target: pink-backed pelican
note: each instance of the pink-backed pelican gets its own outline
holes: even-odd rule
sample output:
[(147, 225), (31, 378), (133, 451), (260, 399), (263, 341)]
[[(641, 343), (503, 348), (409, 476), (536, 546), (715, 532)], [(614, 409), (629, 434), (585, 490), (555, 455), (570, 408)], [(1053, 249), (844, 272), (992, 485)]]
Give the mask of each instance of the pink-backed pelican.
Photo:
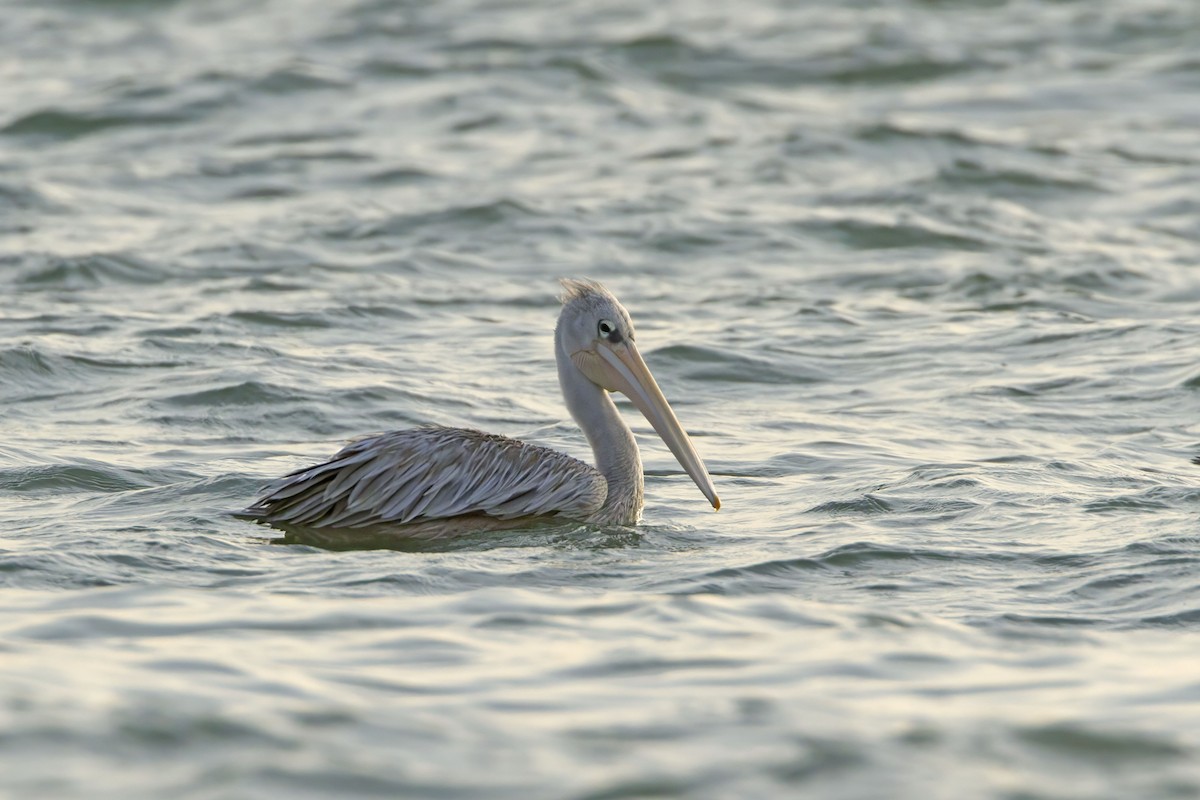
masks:
[(475, 430), (432, 426), (378, 434), (351, 443), (326, 462), (295, 471), (271, 484), (242, 515), (268, 524), (318, 529), (380, 529), (415, 538), (433, 538), (475, 531), (519, 527), (539, 519), (557, 517), (603, 524), (633, 525), (639, 520), (644, 500), (643, 469), (635, 438), (608, 394), (620, 391), (641, 411), (715, 509), (721, 504), (704, 464), (638, 352), (631, 317), (615, 296), (595, 281), (563, 279), (562, 309), (555, 329), (555, 351), (560, 385), (569, 411), (587, 437), (595, 456), (596, 468), (549, 448)]

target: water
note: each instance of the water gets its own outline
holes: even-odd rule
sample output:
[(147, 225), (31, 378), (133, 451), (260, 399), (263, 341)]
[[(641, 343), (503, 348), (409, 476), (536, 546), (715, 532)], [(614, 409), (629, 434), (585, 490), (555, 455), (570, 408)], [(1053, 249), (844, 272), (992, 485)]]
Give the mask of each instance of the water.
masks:
[[(389, 2), (128, 2), (7, 3), (0, 38), (0, 793), (25, 798), (477, 797), (482, 798), (1119, 798), (1200, 797), (1200, 476), (1196, 406), (1200, 398), (1200, 7), (1185, 0), (657, 3)], [(602, 279), (632, 310), (645, 356), (708, 463), (725, 507), (716, 514), (630, 407), (648, 468), (646, 520), (636, 530), (565, 526), (388, 550), (335, 551), (267, 544), (271, 531), (230, 517), (270, 478), (335, 451), (347, 437), (428, 422), (480, 427), (588, 455), (559, 398), (550, 343), (560, 274)]]

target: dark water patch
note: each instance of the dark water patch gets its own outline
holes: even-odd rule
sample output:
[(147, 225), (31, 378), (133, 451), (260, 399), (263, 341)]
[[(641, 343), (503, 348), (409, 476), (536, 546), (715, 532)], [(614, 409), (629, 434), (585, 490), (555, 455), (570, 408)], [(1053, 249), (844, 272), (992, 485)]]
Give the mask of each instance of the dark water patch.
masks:
[(0, 350), (0, 376), (4, 377), (4, 382), (9, 386), (26, 384), (31, 379), (40, 380), (54, 375), (62, 369), (61, 362), (51, 357), (30, 345)]
[(125, 113), (72, 111), (57, 109), (44, 109), (23, 115), (0, 128), (0, 135), (63, 140), (78, 138), (109, 129), (125, 127), (170, 126), (187, 121), (188, 115), (176, 113), (129, 112)]
[(1119, 590), (1134, 586), (1144, 585), (1148, 579), (1147, 575), (1139, 573), (1117, 575), (1109, 575), (1087, 581), (1082, 585), (1072, 591), (1082, 596), (1087, 596), (1095, 594), (1105, 594), (1115, 590)]
[(312, 162), (356, 163), (375, 161), (374, 156), (366, 152), (342, 148), (332, 149), (303, 149), (285, 148), (272, 153), (270, 159), (280, 165), (287, 166)]
[(811, 735), (792, 736), (792, 744), (796, 751), (790, 758), (776, 760), (767, 767), (768, 774), (785, 785), (795, 785), (845, 774), (863, 766), (868, 760), (858, 745), (851, 741)]
[(423, 78), (439, 71), (439, 66), (431, 62), (418, 63), (419, 53), (415, 53), (410, 57), (398, 54), (396, 56), (374, 57), (363, 60), (357, 67), (358, 72), (365, 77), (376, 77), (395, 80), (413, 78)]
[(448, 124), (449, 130), (455, 133), (466, 133), (503, 127), (509, 120), (504, 115), (493, 113), (483, 113), (461, 117)]
[[(728, 567), (655, 583), (655, 587), (675, 596), (758, 597), (768, 598), (780, 592), (795, 591), (827, 576), (831, 569), (819, 560), (800, 557), (766, 561), (735, 567)], [(768, 604), (753, 610), (753, 616), (757, 618), (769, 618), (792, 627), (835, 627), (838, 622), (789, 609), (773, 608)]]
[(1058, 345), (1075, 340), (1105, 338), (1107, 334), (1090, 327), (1091, 322), (1082, 322), (1075, 320), (1076, 327), (1068, 330), (1059, 330), (1051, 332), (1029, 333), (1027, 334), (1023, 332), (1011, 343), (1013, 347), (1038, 347), (1046, 345)]
[[(417, 295), (410, 295), (404, 299), (408, 308), (426, 308), (442, 310), (457, 310), (456, 313), (471, 314), (470, 309), (476, 309), (472, 321), (490, 326), (505, 321), (505, 317), (498, 312), (499, 308), (536, 309), (543, 312), (555, 302), (552, 291), (533, 292), (523, 289), (509, 289), (499, 290), (489, 295), (487, 309), (478, 309), (478, 293), (457, 283), (439, 286), (435, 290)], [(492, 265), (488, 261), (467, 256), (460, 256), (432, 249), (424, 249), (409, 261), (421, 272), (461, 271), (465, 274), (487, 271)], [(514, 336), (535, 334), (536, 332), (513, 328), (507, 334)]]
[(1037, 297), (1018, 297), (1025, 293), (1021, 290), (1001, 289), (997, 292), (1003, 295), (1019, 295), (1010, 299), (995, 299), (987, 298), (972, 310), (987, 314), (1006, 315), (1016, 312), (1041, 311), (1063, 311), (1063, 303), (1048, 300)]
[(706, 46), (675, 33), (656, 33), (627, 40), (609, 47), (606, 55), (674, 87), (691, 91), (724, 86), (770, 86), (791, 88), (818, 83), (869, 86), (927, 82), (971, 72), (984, 65), (977, 59), (950, 59), (922, 53), (883, 54), (875, 47), (829, 57), (775, 58), (761, 55), (747, 47)]
[(173, 6), (182, 4), (186, 0), (144, 0), (61, 0), (60, 5), (67, 6), (73, 6), (77, 10), (91, 11), (95, 6), (107, 11), (119, 11), (123, 9), (127, 9), (139, 14), (160, 9), (168, 9)]
[[(299, 526), (258, 524), (272, 544), (308, 547), (340, 552), (382, 550), (416, 553), (478, 553), (504, 549), (523, 549), (553, 547), (562, 551), (585, 551), (594, 552), (639, 547), (643, 542), (643, 533), (627, 529), (601, 529), (573, 522), (548, 520), (531, 522), (527, 526), (506, 530), (487, 531), (433, 539), (417, 539), (400, 527), (379, 526), (375, 528), (349, 529), (316, 529)], [(428, 578), (418, 579), (408, 575), (371, 578), (364, 586), (380, 582), (401, 587), (419, 587), (427, 585)], [(435, 580), (434, 585), (466, 585), (478, 583), (478, 576), (456, 573), (445, 581)], [(572, 573), (571, 580), (586, 579), (587, 575)], [(351, 581), (348, 586), (361, 585)]]
[(0, 182), (0, 209), (8, 211), (19, 211), (62, 212), (66, 210), (63, 206), (48, 199), (45, 195), (26, 184), (22, 185), (6, 182)]
[(368, 319), (414, 320), (419, 319), (418, 315), (404, 308), (394, 305), (390, 306), (382, 305), (352, 305), (341, 309), (335, 309), (327, 312), (336, 317), (342, 317)]
[(704, 658), (675, 658), (629, 657), (623, 658), (606, 659), (602, 662), (567, 669), (559, 673), (556, 677), (567, 679), (606, 678), (618, 678), (632, 676), (659, 675), (672, 675), (680, 672), (705, 671), (722, 671), (750, 666), (750, 662), (743, 659), (710, 657)]
[(1146, 616), (1139, 620), (1140, 625), (1173, 628), (1185, 628), (1192, 629), (1200, 625), (1200, 607), (1173, 613)]
[(402, 401), (411, 397), (412, 393), (396, 389), (386, 385), (378, 384), (369, 386), (360, 386), (352, 389), (336, 390), (329, 393), (330, 400), (340, 407), (351, 408), (358, 406), (372, 407), (377, 406), (402, 405)]
[(194, 334), (186, 332), (186, 328), (171, 330), (164, 334), (143, 335), (139, 337), (146, 348), (164, 353), (167, 357), (179, 360), (181, 368), (188, 369), (211, 360), (205, 356), (220, 354), (228, 360), (220, 361), (221, 367), (230, 363), (245, 365), (258, 359), (267, 360), (282, 356), (281, 351), (257, 341), (246, 341), (235, 336), (225, 340), (219, 338), (222, 329), (209, 327), (198, 331)]
[[(419, 320), (419, 315), (399, 305), (359, 305), (355, 304), (308, 310), (285, 311), (260, 309), (233, 311), (205, 320), (214, 323), (233, 322), (239, 331), (244, 328), (273, 329), (283, 331), (324, 330), (378, 320)], [(259, 279), (254, 277), (255, 290), (274, 293), (303, 292), (310, 291), (309, 287), (273, 281), (269, 281), (267, 286), (258, 287)], [(274, 353), (269, 347), (258, 352), (268, 355)], [(182, 331), (207, 332), (203, 329), (186, 329)]]
[(263, 744), (290, 747), (294, 745), (291, 738), (275, 734), (262, 727), (216, 714), (191, 715), (186, 712), (151, 707), (137, 710), (123, 710), (119, 719), (113, 722), (113, 733), (124, 745), (145, 748), (151, 752), (188, 750), (214, 744), (226, 745), (236, 742), (251, 746)]
[(1095, 499), (1082, 504), (1082, 509), (1089, 513), (1154, 513), (1174, 509), (1195, 508), (1200, 497), (1200, 489), (1188, 490), (1181, 490), (1175, 487), (1153, 486), (1139, 493)]
[[(1011, 275), (1001, 275), (980, 271), (973, 271), (958, 278), (951, 283), (949, 288), (952, 293), (972, 299), (990, 298), (998, 294), (1007, 296), (1027, 289), (1027, 287), (1021, 286), (1018, 279)], [(1013, 310), (1026, 300), (1011, 302), (1000, 310)]]
[(1041, 462), (1040, 457), (1024, 454), (1008, 454), (1006, 455), (997, 456), (981, 459), (981, 463), (1006, 464), (1037, 464)]
[(974, 159), (957, 158), (948, 166), (939, 169), (936, 181), (951, 186), (977, 187), (985, 191), (999, 193), (1005, 192), (1025, 195), (1035, 192), (1080, 192), (1099, 193), (1106, 190), (1092, 180), (1057, 174), (1045, 169), (1036, 171), (1009, 167), (994, 166)]
[(702, 576), (703, 580), (723, 583), (733, 580), (754, 579), (760, 576), (802, 579), (802, 574), (827, 570), (830, 566), (820, 559), (798, 558), (767, 561), (746, 566), (726, 568), (706, 573)]
[(730, 242), (728, 238), (719, 232), (705, 233), (697, 231), (668, 231), (656, 230), (648, 233), (638, 233), (637, 238), (647, 246), (663, 252), (677, 254), (707, 252), (718, 248), (727, 249)]
[(892, 513), (894, 509), (890, 503), (877, 495), (865, 494), (851, 500), (843, 500), (827, 501), (809, 509), (804, 513), (815, 514), (827, 514), (836, 516), (847, 515), (853, 516), (864, 515), (875, 515)]
[[(485, 797), (514, 798), (526, 796), (490, 782), (484, 787), (474, 785), (470, 779), (460, 775), (436, 782), (424, 782), (414, 777), (388, 774), (389, 770), (352, 764), (325, 767), (320, 764), (291, 764), (284, 763), (256, 766), (239, 774), (239, 780), (266, 788), (267, 792), (275, 796), (359, 797), (394, 798), (414, 797), (450, 800), (471, 796)], [(420, 741), (427, 744), (431, 741), (437, 741), (437, 737), (427, 732)]]
[(0, 217), (0, 234), (9, 235), (19, 235), (33, 233), (35, 228), (30, 224), (21, 221), (17, 215)]
[[(118, 516), (138, 508), (156, 508), (164, 517), (177, 518), (196, 512), (206, 513), (213, 508), (223, 517), (229, 498), (240, 498), (254, 491), (263, 482), (238, 475), (201, 476), (186, 468), (177, 467), (172, 469), (158, 468), (144, 471), (151, 483), (150, 487), (115, 497), (100, 497), (85, 501), (79, 508), (89, 513), (112, 508)], [(250, 436), (225, 442), (231, 448), (251, 450), (258, 441)], [(210, 497), (212, 505), (201, 508), (189, 498), (180, 506), (172, 505), (182, 498), (202, 497)], [(196, 535), (201, 535), (201, 529), (197, 526)], [(121, 508), (113, 508), (114, 504), (120, 504)]]
[(116, 356), (102, 357), (56, 352), (46, 352), (32, 345), (0, 349), (0, 396), (6, 396), (9, 401), (34, 402), (45, 401), (48, 397), (77, 392), (79, 385), (88, 385), (93, 393), (98, 387), (97, 382), (104, 379), (106, 385), (127, 375), (133, 376), (152, 369), (175, 369), (179, 364), (174, 360), (147, 361)]
[(291, 312), (258, 310), (250, 311), (235, 311), (228, 314), (223, 318), (239, 323), (254, 327), (293, 329), (325, 329), (330, 327), (335, 323), (325, 313), (317, 311), (306, 312), (302, 311)]
[[(144, 424), (162, 431), (178, 431), (183, 440), (202, 435), (217, 436), (228, 441), (244, 441), (248, 446), (261, 441), (263, 436), (272, 435), (275, 431), (293, 429), (290, 440), (344, 440), (362, 432), (363, 423), (349, 424), (345, 414), (335, 414), (316, 405), (311, 396), (293, 392), (290, 400), (283, 402), (216, 407), (200, 404), (189, 404), (178, 406), (155, 400), (148, 405), (152, 409), (158, 409), (162, 404), (177, 410), (173, 412), (148, 413), (141, 417)], [(260, 431), (257, 438), (247, 433), (252, 430)]]
[(337, 74), (332, 70), (312, 62), (296, 62), (280, 67), (253, 81), (249, 86), (251, 90), (272, 95), (283, 95), (320, 90), (335, 90), (344, 89), (351, 85), (351, 81), (345, 76)]
[(75, 290), (117, 285), (145, 286), (163, 282), (171, 272), (168, 266), (156, 264), (130, 254), (119, 253), (72, 257), (41, 256), (33, 259), (19, 270), (15, 283), (22, 288), (43, 288), (61, 290)]
[(1157, 735), (1131, 731), (1096, 730), (1075, 723), (1057, 723), (1047, 725), (1019, 728), (1014, 733), (1019, 740), (1036, 748), (1044, 754), (1094, 763), (1099, 759), (1114, 766), (1127, 762), (1138, 763), (1189, 756), (1193, 752), (1181, 743)]
[(365, 180), (370, 184), (382, 186), (400, 186), (424, 183), (443, 177), (435, 172), (408, 166), (398, 166), (374, 172), (366, 176)]
[(265, 185), (260, 185), (238, 189), (225, 195), (227, 200), (266, 200), (286, 198), (296, 196), (300, 191), (290, 187), (278, 185), (273, 186)]
[[(915, 526), (924, 526), (942, 524), (952, 521), (963, 519), (987, 507), (985, 503), (971, 499), (961, 498), (946, 499), (942, 498), (904, 498), (893, 496), (888, 499), (892, 505), (892, 514), (879, 520), (880, 525), (893, 529), (910, 530)], [(935, 485), (928, 488), (935, 490), (939, 488)]]
[(307, 283), (293, 278), (282, 278), (270, 276), (252, 276), (245, 282), (244, 289), (248, 292), (257, 293), (261, 292), (268, 293), (279, 293), (302, 292), (311, 290), (313, 287)]
[(188, 407), (200, 407), (277, 405), (295, 402), (300, 399), (295, 389), (275, 385), (252, 380), (194, 392), (190, 392), (169, 396), (157, 401), (169, 406)]
[(657, 160), (668, 160), (686, 158), (697, 154), (702, 151), (700, 146), (671, 146), (663, 148), (657, 148), (637, 156), (638, 160), (656, 161)]
[(935, 142), (940, 141), (945, 144), (956, 145), (975, 145), (980, 143), (961, 130), (929, 130), (893, 121), (885, 121), (864, 125), (857, 130), (857, 139), (869, 142), (888, 142), (894, 139), (928, 141)]
[[(841, 326), (856, 327), (863, 327), (864, 322), (852, 315), (827, 305), (804, 306), (795, 311), (796, 316), (804, 318), (804, 324), (808, 325), (815, 321), (826, 322)], [(759, 299), (758, 303), (750, 303), (750, 305), (763, 304), (763, 300)]]
[[(189, 269), (192, 280), (200, 284), (232, 277), (255, 277), (288, 275), (293, 280), (300, 279), (312, 280), (321, 272), (341, 272), (345, 269), (323, 263), (304, 247), (272, 243), (270, 236), (265, 235), (258, 241), (209, 243), (186, 250), (178, 265)], [(218, 291), (227, 295), (229, 289), (222, 287)]]
[(774, 60), (766, 58), (754, 58), (727, 47), (701, 45), (680, 35), (655, 33), (616, 43), (606, 48), (605, 56), (628, 69), (644, 75), (654, 81), (681, 91), (703, 93), (707, 96), (723, 87), (756, 86), (794, 86), (812, 78), (812, 69), (808, 64), (794, 60)]
[(691, 781), (680, 778), (663, 777), (651, 778), (647, 777), (638, 779), (617, 779), (606, 782), (610, 785), (571, 795), (569, 800), (640, 800), (648, 798), (659, 798), (666, 800), (691, 796), (695, 790), (701, 786), (711, 785), (710, 781), (704, 778), (697, 778)]
[(175, 369), (182, 366), (180, 362), (173, 360), (143, 361), (134, 361), (126, 359), (96, 357), (66, 354), (61, 356), (62, 360), (66, 363), (95, 373), (114, 372), (139, 372), (150, 369), (158, 370), (167, 369)]
[(829, 474), (836, 469), (838, 462), (832, 459), (801, 452), (786, 452), (773, 455), (764, 461), (736, 462), (725, 461), (718, 471), (710, 470), (714, 476), (718, 474), (725, 478), (775, 478), (799, 475), (812, 475)]
[(813, 77), (838, 84), (885, 86), (890, 84), (932, 82), (973, 72), (987, 66), (981, 60), (967, 58), (955, 59), (945, 59), (919, 54), (881, 58), (857, 53), (846, 58), (836, 59), (832, 63), (819, 60), (812, 64)]
[(877, 562), (957, 562), (969, 557), (965, 554), (939, 550), (921, 549), (904, 549), (887, 547), (868, 542), (856, 542), (837, 547), (819, 556), (817, 560), (823, 565), (840, 569), (865, 567)]
[(255, 184), (254, 180), (265, 181), (273, 179), (283, 181), (290, 179), (298, 180), (303, 168), (302, 164), (288, 162), (275, 158), (273, 152), (257, 157), (231, 157), (217, 156), (203, 159), (197, 166), (197, 171), (200, 176), (220, 180), (222, 185), (232, 185), (251, 189), (260, 184)]
[(980, 394), (1005, 396), (1023, 398), (1030, 398), (1058, 394), (1068, 389), (1077, 389), (1093, 382), (1083, 377), (1065, 377), (1040, 381), (1020, 386), (1011, 385), (1007, 386), (980, 387), (974, 391)]
[(126, 756), (132, 751), (143, 752), (145, 757), (160, 756), (187, 747), (189, 743), (202, 746), (220, 745), (227, 741), (248, 745), (265, 744), (279, 746), (293, 744), (291, 740), (248, 722), (235, 720), (218, 712), (196, 708), (176, 708), (173, 713), (153, 706), (148, 698), (113, 710), (107, 721), (109, 734), (98, 742), (94, 732), (50, 725), (29, 733), (33, 742), (23, 742), (8, 733), (0, 733), (0, 741), (9, 747), (18, 747), (24, 743), (51, 747), (64, 745)]
[(998, 550), (987, 557), (992, 560), (1026, 562), (1050, 570), (1082, 571), (1095, 568), (1103, 557), (1097, 553), (1092, 552), (1082, 553), (1058, 552), (1031, 552)]
[(155, 481), (152, 475), (140, 470), (134, 470), (107, 465), (89, 464), (43, 464), (21, 467), (0, 469), (0, 490), (21, 494), (55, 494), (79, 492), (120, 492), (143, 488), (153, 485)]
[(1192, 536), (1171, 535), (1157, 538), (1151, 541), (1144, 541), (1134, 542), (1125, 546), (1124, 551), (1129, 553), (1158, 555), (1162, 556), (1185, 555), (1200, 558), (1200, 535)]
[(27, 335), (41, 336), (48, 332), (60, 336), (69, 336), (84, 338), (100, 337), (120, 329), (130, 321), (132, 314), (81, 313), (68, 318), (52, 314), (42, 314), (35, 318), (26, 318), (12, 317), (1, 321), (11, 321), (14, 330), (20, 330)]
[(815, 370), (797, 367), (790, 370), (760, 357), (696, 345), (686, 345), (680, 344), (656, 349), (651, 352), (653, 363), (675, 363), (688, 366), (684, 373), (689, 379), (700, 381), (772, 384), (809, 384), (821, 382), (826, 377)]
[(623, 42), (614, 43), (613, 52), (621, 53), (628, 61), (645, 66), (658, 66), (666, 64), (678, 64), (682, 62), (697, 62), (711, 56), (712, 52), (693, 44), (684, 37), (663, 33), (640, 36)]
[(1020, 625), (1029, 625), (1046, 628), (1084, 628), (1098, 626), (1105, 623), (1103, 619), (1080, 615), (1044, 615), (1012, 613), (999, 614), (998, 621), (1005, 623), (1012, 623)]
[(524, 203), (509, 199), (502, 199), (493, 201), (462, 205), (436, 211), (389, 215), (385, 218), (371, 221), (353, 221), (347, 225), (327, 227), (323, 235), (335, 240), (342, 239), (360, 240), (381, 237), (391, 238), (396, 237), (404, 238), (445, 230), (456, 230), (462, 227), (473, 228), (515, 224), (538, 215), (536, 210)]
[(580, 728), (569, 731), (565, 734), (585, 745), (606, 744), (618, 744), (641, 742), (668, 742), (687, 738), (692, 732), (678, 726), (651, 723), (644, 725), (623, 725), (595, 728)]
[[(0, 582), (5, 588), (37, 590), (90, 589), (110, 587), (126, 582), (95, 570), (59, 552), (21, 553), (7, 553), (0, 550)], [(82, 548), (95, 545), (91, 540), (73, 541), (72, 546)], [(21, 527), (7, 522), (7, 528), (10, 533), (21, 531)]]
[(1106, 148), (1105, 152), (1127, 161), (1137, 164), (1164, 166), (1195, 166), (1200, 160), (1182, 153), (1153, 153), (1138, 150), (1127, 145), (1116, 145)]
[(1064, 285), (1087, 290), (1127, 294), (1132, 291), (1144, 291), (1149, 288), (1152, 281), (1144, 272), (1126, 267), (1113, 266), (1106, 268), (1084, 268), (1066, 272), (1059, 277)]
[(359, 136), (359, 132), (353, 127), (322, 128), (318, 127), (299, 131), (293, 130), (273, 130), (266, 132), (240, 136), (230, 142), (230, 146), (256, 148), (283, 145), (300, 145), (316, 143), (323, 143), (353, 139)]
[(61, 612), (42, 622), (9, 631), (16, 638), (37, 641), (83, 641), (113, 639), (141, 639), (189, 637), (199, 634), (232, 631), (267, 633), (271, 632), (316, 633), (352, 630), (369, 630), (378, 626), (379, 620), (371, 616), (315, 613), (287, 618), (273, 618), (249, 616), (227, 617), (209, 617), (199, 620), (185, 612), (173, 620), (172, 609), (164, 609), (153, 621), (139, 616), (134, 608), (123, 608), (104, 613), (95, 612), (83, 613)]
[(1127, 298), (1159, 291), (1158, 287), (1145, 271), (1134, 269), (1107, 258), (1091, 257), (1076, 265), (1066, 255), (1049, 261), (1042, 254), (1028, 257), (1031, 263), (973, 269), (956, 276), (950, 284), (954, 292), (971, 299), (986, 302), (985, 310), (996, 312), (1016, 311), (1026, 309), (1040, 313), (1029, 321), (1041, 323), (1089, 324), (1106, 323), (1096, 329), (1105, 335), (1119, 335), (1143, 327), (1145, 323), (1132, 323), (1115, 315), (1108, 303), (1112, 297)]
[(851, 249), (864, 250), (913, 249), (945, 249), (957, 251), (980, 251), (988, 248), (987, 242), (974, 236), (931, 221), (898, 218), (888, 221), (874, 221), (866, 219), (832, 218), (824, 220), (814, 219), (793, 225), (803, 234), (819, 236), (836, 241)]

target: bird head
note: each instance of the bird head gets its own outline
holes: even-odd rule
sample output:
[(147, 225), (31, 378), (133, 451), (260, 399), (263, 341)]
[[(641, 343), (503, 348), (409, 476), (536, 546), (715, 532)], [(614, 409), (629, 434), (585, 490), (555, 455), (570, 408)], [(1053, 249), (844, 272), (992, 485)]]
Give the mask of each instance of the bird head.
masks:
[(605, 390), (624, 394), (647, 419), (715, 509), (720, 509), (720, 502), (705, 466), (641, 356), (635, 341), (635, 330), (629, 314), (616, 297), (598, 283), (590, 280), (563, 279), (563, 307), (559, 317), (557, 341), (572, 364), (588, 380)]

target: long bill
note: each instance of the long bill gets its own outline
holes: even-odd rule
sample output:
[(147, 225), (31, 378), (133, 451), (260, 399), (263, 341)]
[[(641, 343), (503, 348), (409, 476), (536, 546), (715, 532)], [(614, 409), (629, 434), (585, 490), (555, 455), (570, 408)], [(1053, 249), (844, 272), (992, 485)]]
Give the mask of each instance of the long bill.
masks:
[(615, 345), (600, 342), (596, 349), (603, 362), (613, 387), (627, 396), (646, 418), (714, 508), (720, 510), (720, 501), (704, 464), (664, 396), (633, 342), (626, 341)]

